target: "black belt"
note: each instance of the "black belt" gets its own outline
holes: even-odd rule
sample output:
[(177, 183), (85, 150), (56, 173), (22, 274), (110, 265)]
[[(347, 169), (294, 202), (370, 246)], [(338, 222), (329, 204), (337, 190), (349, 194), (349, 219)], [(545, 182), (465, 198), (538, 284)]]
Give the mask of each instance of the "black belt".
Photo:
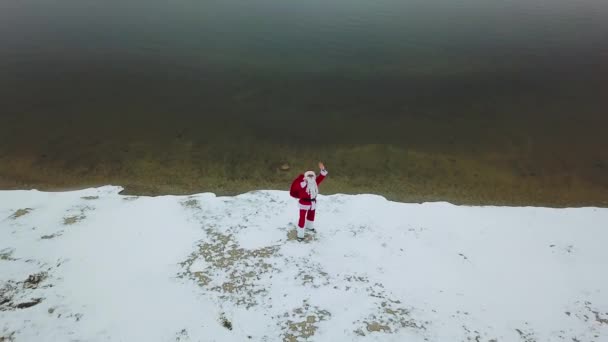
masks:
[(301, 200), (304, 200), (302, 201), (316, 202), (316, 199), (305, 198)]

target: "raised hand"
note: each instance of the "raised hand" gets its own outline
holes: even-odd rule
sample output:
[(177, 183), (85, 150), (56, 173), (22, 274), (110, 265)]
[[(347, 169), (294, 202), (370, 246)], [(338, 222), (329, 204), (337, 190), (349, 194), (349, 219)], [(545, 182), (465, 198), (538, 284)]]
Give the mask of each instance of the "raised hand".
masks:
[(325, 170), (325, 167), (323, 163), (321, 162), (319, 162), (318, 165), (320, 170)]

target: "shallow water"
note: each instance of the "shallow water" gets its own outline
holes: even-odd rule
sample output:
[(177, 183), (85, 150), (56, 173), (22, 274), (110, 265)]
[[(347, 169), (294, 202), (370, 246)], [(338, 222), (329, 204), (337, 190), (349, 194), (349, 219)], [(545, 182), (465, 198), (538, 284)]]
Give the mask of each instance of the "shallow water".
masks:
[[(249, 1), (140, 1), (11, 0), (0, 3), (0, 186), (61, 188), (113, 182), (141, 192), (243, 191), (263, 187), (282, 188), (297, 171), (315, 166), (318, 158), (333, 168), (334, 183), (326, 191), (379, 193), (403, 200), (449, 200), (468, 203), (606, 204), (608, 159), (608, 97), (608, 4), (602, 0), (566, 1), (458, 1), (294, 1), (259, 0)], [(275, 170), (285, 161), (294, 167), (286, 174)]]

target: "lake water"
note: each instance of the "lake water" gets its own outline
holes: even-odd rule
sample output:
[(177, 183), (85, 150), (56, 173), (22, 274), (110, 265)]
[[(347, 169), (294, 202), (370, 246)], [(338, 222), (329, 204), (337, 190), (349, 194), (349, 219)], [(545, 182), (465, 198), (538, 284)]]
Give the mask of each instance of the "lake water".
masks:
[(66, 187), (112, 182), (124, 184), (153, 193), (208, 190), (229, 192), (264, 187), (280, 188), (293, 175), (276, 172), (276, 166), (288, 161), (296, 170), (313, 167), (315, 159), (322, 159), (336, 171), (333, 191), (371, 191), (411, 199), (447, 199), (480, 202), (500, 202), (502, 192), (510, 203), (604, 203), (608, 176), (608, 1), (514, 0), (507, 1), (389, 0), (243, 0), (235, 1), (151, 0), (101, 1), (79, 0), (7, 0), (0, 2), (0, 185), (6, 188), (35, 186)]

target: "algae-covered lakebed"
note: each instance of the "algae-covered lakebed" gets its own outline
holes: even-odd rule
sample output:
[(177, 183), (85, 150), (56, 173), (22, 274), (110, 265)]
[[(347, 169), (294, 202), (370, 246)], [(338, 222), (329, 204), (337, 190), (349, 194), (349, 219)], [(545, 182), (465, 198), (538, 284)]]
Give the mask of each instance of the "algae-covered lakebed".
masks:
[[(529, 139), (507, 140), (497, 147), (502, 136), (489, 136), (495, 145), (470, 143), (466, 144), (435, 139), (427, 146), (419, 142), (401, 145), (389, 143), (339, 144), (321, 140), (306, 147), (243, 137), (234, 141), (204, 141), (204, 136), (198, 141), (186, 132), (199, 132), (194, 128), (188, 127), (163, 141), (160, 135), (145, 141), (130, 141), (133, 131), (113, 140), (93, 139), (89, 136), (69, 135), (51, 144), (33, 143), (29, 150), (4, 150), (0, 166), (1, 186), (6, 189), (29, 188), (57, 190), (104, 184), (118, 184), (126, 187), (126, 193), (143, 195), (184, 194), (209, 191), (221, 194), (235, 194), (257, 189), (286, 189), (297, 173), (316, 167), (316, 160), (324, 160), (331, 173), (322, 188), (322, 193), (375, 193), (399, 201), (447, 201), (464, 204), (544, 205), (553, 206), (606, 205), (608, 160), (604, 151), (586, 150), (586, 143), (566, 140), (531, 144)], [(586, 139), (603, 136), (591, 134), (580, 135)], [(411, 135), (403, 135), (415, 140), (416, 132), (411, 128)], [(281, 170), (282, 164), (289, 164), (290, 170)], [(418, 134), (428, 134), (431, 141), (432, 133), (423, 131)], [(598, 124), (594, 129), (602, 130)]]

